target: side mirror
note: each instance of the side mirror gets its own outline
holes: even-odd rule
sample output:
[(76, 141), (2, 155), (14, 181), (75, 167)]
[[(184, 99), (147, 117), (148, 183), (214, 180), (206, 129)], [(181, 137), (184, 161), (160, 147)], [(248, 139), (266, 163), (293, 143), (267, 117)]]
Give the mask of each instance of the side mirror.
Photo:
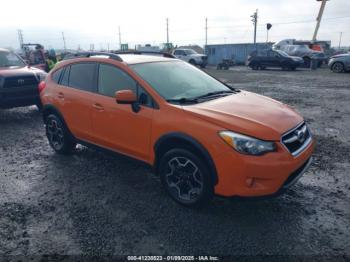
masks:
[(135, 93), (131, 90), (120, 90), (115, 93), (116, 101), (119, 104), (130, 104), (132, 108), (133, 112), (137, 113), (138, 112), (139, 112), (141, 108), (137, 100), (137, 97)]
[(137, 102), (137, 98), (135, 94), (132, 90), (120, 90), (115, 93), (116, 101), (119, 104), (132, 104), (136, 102)]

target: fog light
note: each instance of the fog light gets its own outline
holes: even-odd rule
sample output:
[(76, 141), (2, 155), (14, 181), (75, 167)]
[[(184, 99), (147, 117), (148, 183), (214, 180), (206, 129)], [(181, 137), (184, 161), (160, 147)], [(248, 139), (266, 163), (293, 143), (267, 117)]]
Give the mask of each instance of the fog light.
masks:
[(246, 180), (246, 184), (248, 187), (252, 187), (254, 185), (255, 179), (253, 178), (247, 178)]

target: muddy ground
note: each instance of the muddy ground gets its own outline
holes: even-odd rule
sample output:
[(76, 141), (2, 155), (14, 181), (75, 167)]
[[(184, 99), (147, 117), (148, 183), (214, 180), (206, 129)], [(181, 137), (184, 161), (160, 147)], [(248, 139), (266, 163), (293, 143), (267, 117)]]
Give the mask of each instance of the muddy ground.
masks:
[(210, 206), (200, 210), (193, 210), (182, 207), (173, 202), (161, 188), (158, 179), (152, 175), (151, 169), (143, 164), (120, 156), (116, 156), (79, 146), (74, 156), (59, 156), (49, 147), (39, 112), (33, 107), (8, 110), (0, 110), (0, 255), (82, 254), (91, 255), (189, 254), (243, 255), (270, 254), (327, 256), (350, 254), (350, 74), (333, 74), (327, 68), (315, 71), (301, 70), (290, 72), (276, 70), (252, 71), (244, 67), (236, 67), (229, 71), (207, 70), (212, 74), (231, 83), (236, 87), (272, 97), (292, 106), (304, 116), (317, 141), (317, 145), (312, 166), (296, 185), (285, 194), (277, 198), (252, 200), (216, 198)]

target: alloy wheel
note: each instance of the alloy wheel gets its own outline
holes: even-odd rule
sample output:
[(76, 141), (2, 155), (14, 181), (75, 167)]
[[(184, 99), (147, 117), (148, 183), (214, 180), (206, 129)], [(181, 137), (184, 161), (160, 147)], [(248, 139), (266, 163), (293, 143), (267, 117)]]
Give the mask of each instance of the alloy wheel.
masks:
[(47, 124), (47, 132), (49, 140), (51, 144), (54, 148), (56, 150), (60, 150), (63, 148), (64, 144), (64, 132), (62, 126), (54, 119), (50, 119), (48, 123)]
[(199, 169), (195, 163), (189, 159), (185, 157), (174, 157), (168, 161), (168, 171), (165, 176), (165, 180), (169, 190), (170, 194), (177, 199), (182, 202), (189, 203), (195, 202), (202, 194), (204, 185), (203, 180), (203, 176)]

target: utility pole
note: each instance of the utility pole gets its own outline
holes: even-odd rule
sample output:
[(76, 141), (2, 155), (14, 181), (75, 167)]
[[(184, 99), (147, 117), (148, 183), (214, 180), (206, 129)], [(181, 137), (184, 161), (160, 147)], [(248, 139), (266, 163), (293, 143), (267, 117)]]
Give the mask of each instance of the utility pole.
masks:
[(64, 32), (62, 32), (62, 36), (64, 47), (65, 53), (66, 51), (66, 43), (65, 39)]
[(339, 45), (339, 50), (341, 47), (342, 36), (343, 32), (340, 32)]
[(258, 15), (258, 9), (256, 9), (256, 12), (252, 15), (251, 16), (254, 27), (254, 44), (256, 44), (256, 37), (257, 31)]
[(207, 34), (208, 28), (207, 23), (208, 19), (206, 17), (205, 20), (205, 49), (207, 45)]
[(23, 48), (23, 44), (24, 42), (23, 37), (23, 33), (21, 29), (18, 29), (18, 36), (20, 47), (22, 50)]
[(118, 27), (119, 33), (119, 41), (120, 51), (122, 48), (121, 35), (120, 26)]
[(329, 0), (316, 0), (318, 1), (322, 1), (318, 16), (317, 17), (316, 19), (317, 21), (316, 27), (313, 35), (312, 42), (313, 44), (316, 41), (318, 32), (322, 18), (323, 14), (326, 4), (326, 2)]
[(167, 17), (166, 20), (166, 25), (167, 39), (167, 44), (169, 44), (169, 21)]

